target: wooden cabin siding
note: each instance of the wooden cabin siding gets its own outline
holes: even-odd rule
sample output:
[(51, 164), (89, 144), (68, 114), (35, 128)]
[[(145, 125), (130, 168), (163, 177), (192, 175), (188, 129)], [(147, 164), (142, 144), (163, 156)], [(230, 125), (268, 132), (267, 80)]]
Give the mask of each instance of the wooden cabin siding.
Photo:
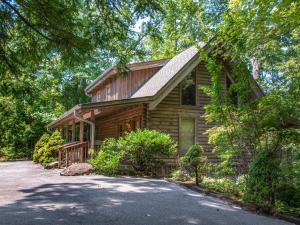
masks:
[[(128, 75), (118, 75), (118, 74), (104, 82), (103, 84), (99, 85), (98, 89), (93, 92), (92, 95), (92, 102), (100, 102), (105, 101), (125, 99), (130, 97), (133, 94), (161, 68), (162, 67), (155, 67), (153, 68), (144, 69), (140, 70), (130, 71)], [(107, 96), (106, 91), (107, 93), (107, 86), (110, 90), (110, 94), (111, 95)]]
[(140, 105), (138, 106), (128, 107), (128, 108), (120, 110), (109, 115), (102, 117), (96, 117), (95, 122), (96, 136), (96, 140), (102, 141), (106, 138), (114, 137), (118, 137), (119, 135), (119, 130), (118, 126), (121, 122), (126, 120), (130, 120), (134, 118), (141, 117), (141, 127), (144, 127), (145, 119), (145, 113), (146, 109), (144, 105)]
[[(162, 131), (170, 134), (175, 141), (179, 142), (179, 138), (180, 120), (182, 116), (186, 118), (191, 117), (195, 118), (196, 128), (196, 142), (203, 146), (206, 154), (210, 161), (214, 162), (219, 160), (218, 159), (215, 154), (212, 153), (212, 146), (208, 144), (208, 135), (204, 133), (213, 126), (210, 124), (206, 124), (205, 119), (201, 116), (203, 116), (205, 111), (204, 106), (209, 102), (209, 98), (204, 92), (197, 89), (196, 94), (196, 106), (185, 106), (181, 105), (181, 94), (180, 85), (177, 85), (167, 96), (155, 109), (148, 112), (148, 128)], [(196, 68), (196, 85), (211, 85), (211, 78), (204, 64), (200, 63)], [(222, 82), (225, 82), (225, 76), (222, 77)]]

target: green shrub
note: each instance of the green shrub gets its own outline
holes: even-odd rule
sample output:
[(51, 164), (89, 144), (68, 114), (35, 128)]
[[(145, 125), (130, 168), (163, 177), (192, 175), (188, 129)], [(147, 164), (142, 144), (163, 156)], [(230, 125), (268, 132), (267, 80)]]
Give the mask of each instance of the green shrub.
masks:
[(175, 153), (176, 149), (176, 144), (168, 134), (162, 133), (158, 131), (145, 129), (143, 130), (138, 130), (128, 133), (119, 139), (120, 147), (124, 152), (124, 156), (126, 159), (134, 169), (135, 171), (140, 172), (151, 172), (151, 168), (163, 164), (160, 158), (166, 158), (170, 156)]
[(39, 163), (42, 156), (43, 150), (43, 149), (47, 144), (49, 140), (50, 136), (48, 133), (44, 133), (40, 138), (35, 145), (35, 146), (33, 154), (33, 160), (35, 163)]
[(299, 190), (292, 184), (285, 183), (285, 184), (280, 186), (277, 191), (276, 194), (276, 200), (281, 202), (285, 205), (290, 207), (299, 208), (300, 208), (300, 190)]
[(171, 173), (171, 178), (177, 181), (183, 181), (183, 182), (187, 181), (191, 181), (192, 179), (192, 178), (188, 172), (180, 169), (181, 170), (175, 170), (175, 171)]
[(202, 146), (196, 144), (191, 146), (183, 157), (181, 157), (181, 167), (182, 167), (188, 171), (193, 175), (195, 176), (196, 180), (196, 185), (199, 185), (199, 181), (200, 183), (202, 180), (202, 178), (206, 171), (207, 167), (207, 159), (204, 155), (203, 157), (203, 151), (204, 153)]
[(119, 147), (119, 145), (117, 139), (111, 138), (105, 140), (101, 146), (100, 152), (96, 155), (95, 159), (90, 160), (90, 162), (93, 166), (95, 171), (98, 173), (106, 175), (115, 175), (117, 174), (119, 169), (120, 161), (122, 158), (122, 151)]
[(239, 185), (232, 180), (227, 178), (220, 178), (204, 177), (201, 183), (201, 186), (206, 189), (223, 193), (227, 194), (231, 196), (233, 195), (236, 196), (241, 196), (242, 188), (244, 188), (240, 185)]
[(41, 155), (40, 162), (44, 165), (56, 161), (58, 157), (58, 151), (62, 144), (63, 144), (63, 140), (61, 136), (61, 133), (57, 130), (55, 131), (54, 131), (50, 137), (46, 146), (42, 147), (40, 151), (41, 151), (42, 157)]
[(156, 166), (162, 163), (158, 158), (165, 158), (171, 156), (176, 150), (176, 145), (169, 135), (153, 130), (148, 130), (138, 130), (127, 133), (123, 136), (118, 139), (111, 138), (104, 141), (99, 152), (93, 161), (92, 159), (90, 163), (94, 166), (95, 170), (101, 173), (109, 175), (115, 174), (117, 173), (121, 163), (130, 164), (126, 167), (131, 166), (135, 172), (151, 172), (151, 168)]
[(246, 183), (246, 192), (244, 196), (244, 200), (254, 202), (256, 206), (257, 206), (265, 211), (270, 212), (275, 205), (275, 201), (276, 193), (280, 179), (281, 175), (280, 164), (279, 160), (277, 160), (271, 150), (266, 150), (259, 152), (256, 156), (254, 160), (250, 165)]

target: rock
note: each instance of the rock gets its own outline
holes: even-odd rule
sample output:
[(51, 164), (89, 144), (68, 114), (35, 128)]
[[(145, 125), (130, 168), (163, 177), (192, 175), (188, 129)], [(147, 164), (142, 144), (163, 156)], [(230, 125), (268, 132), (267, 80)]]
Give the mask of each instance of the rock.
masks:
[(79, 175), (90, 174), (93, 170), (92, 166), (90, 164), (86, 163), (75, 163), (68, 167), (63, 170), (60, 174), (62, 176), (75, 176)]
[(51, 163), (50, 163), (44, 166), (46, 167), (43, 168), (47, 169), (51, 169), (58, 168), (58, 161), (56, 161)]

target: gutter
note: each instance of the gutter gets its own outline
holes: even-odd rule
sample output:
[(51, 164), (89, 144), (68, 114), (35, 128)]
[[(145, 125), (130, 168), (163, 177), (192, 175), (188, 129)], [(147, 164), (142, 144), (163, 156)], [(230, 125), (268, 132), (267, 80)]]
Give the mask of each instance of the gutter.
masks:
[(74, 109), (73, 114), (74, 118), (75, 118), (79, 120), (87, 123), (91, 125), (92, 129), (91, 134), (91, 147), (93, 150), (95, 146), (94, 141), (95, 143), (95, 123), (92, 122), (88, 120), (84, 119), (80, 117), (76, 114), (76, 109)]

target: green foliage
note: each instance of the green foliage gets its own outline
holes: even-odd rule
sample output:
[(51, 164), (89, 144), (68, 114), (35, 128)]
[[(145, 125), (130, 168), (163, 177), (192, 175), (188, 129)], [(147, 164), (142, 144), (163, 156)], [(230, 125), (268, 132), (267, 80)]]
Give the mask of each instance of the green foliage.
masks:
[(95, 159), (91, 161), (92, 164), (97, 172), (110, 175), (117, 173), (121, 163), (129, 164), (134, 170), (135, 172), (150, 173), (152, 168), (162, 163), (159, 159), (168, 157), (172, 155), (176, 150), (176, 145), (169, 135), (153, 130), (148, 130), (138, 130), (127, 133), (123, 136), (117, 139), (113, 138), (107, 139), (104, 141), (98, 154)]
[(163, 163), (159, 158), (166, 158), (170, 156), (175, 153), (176, 149), (176, 145), (172, 138), (171, 138), (169, 134), (162, 133), (158, 131), (145, 129), (143, 130), (138, 130), (128, 133), (124, 136), (120, 138), (119, 142), (125, 152), (126, 158), (131, 165), (136, 171), (143, 172), (150, 172), (152, 167), (154, 167)]
[(201, 182), (204, 174), (206, 173), (207, 165), (207, 159), (204, 155), (203, 157), (203, 149), (201, 145), (196, 144), (191, 146), (183, 157), (181, 157), (181, 167), (185, 169), (190, 172), (190, 173), (195, 175), (196, 181), (196, 185), (199, 185), (199, 182)]
[(172, 0), (166, 0), (161, 2), (160, 2), (162, 10), (157, 12), (154, 16), (155, 22), (150, 34), (145, 40), (145, 48), (150, 50), (150, 54), (154, 59), (158, 59), (172, 57), (184, 49), (207, 37), (208, 28), (205, 23), (203, 6), (200, 2), (191, 0), (180, 1)]
[(100, 174), (109, 175), (109, 176), (118, 174), (119, 170), (120, 162), (122, 158), (122, 151), (119, 147), (118, 142), (117, 140), (113, 138), (109, 138), (104, 141), (101, 146), (100, 152), (96, 155), (95, 159), (93, 159), (90, 161), (93, 166), (95, 171)]
[(243, 177), (239, 177), (236, 183), (232, 180), (227, 178), (218, 178), (208, 177), (204, 177), (201, 183), (201, 187), (205, 188), (209, 190), (224, 193), (229, 195), (229, 196), (241, 198), (243, 194), (245, 187), (245, 182), (243, 181), (244, 179)]
[(290, 170), (286, 171), (286, 166), (284, 162), (280, 162), (280, 159), (270, 150), (266, 150), (259, 152), (250, 166), (248, 176), (246, 181), (245, 200), (254, 202), (257, 206), (263, 210), (268, 211), (274, 210), (276, 205), (277, 210), (286, 211), (294, 210), (294, 211), (299, 213), (300, 204), (300, 200), (299, 187), (295, 181), (293, 181), (293, 177)]
[(35, 143), (45, 131), (45, 125), (65, 111), (76, 104), (89, 102), (90, 98), (84, 94), (85, 87), (99, 74), (113, 64), (123, 65), (133, 58), (138, 59), (143, 58), (144, 52), (141, 47), (141, 39), (147, 35), (133, 31), (134, 26), (139, 19), (150, 18), (143, 23), (144, 30), (148, 30), (147, 26), (151, 27), (154, 12), (159, 11), (160, 7), (156, 0), (146, 1), (121, 1), (117, 2), (97, 1), (64, 1), (60, 0), (46, 1), (7, 1), (0, 1), (0, 25), (1, 29), (0, 42), (0, 119), (0, 158), (30, 158)]
[(278, 189), (281, 175), (282, 176), (280, 168), (280, 161), (275, 158), (273, 151), (269, 150), (264, 150), (259, 152), (250, 166), (247, 180), (246, 184), (247, 184), (246, 188), (245, 199), (248, 201), (253, 201), (259, 207), (269, 212), (275, 205), (276, 193)]
[(47, 145), (48, 142), (50, 138), (50, 135), (48, 133), (44, 133), (40, 138), (36, 144), (35, 145), (34, 151), (33, 154), (33, 160), (35, 163), (39, 163), (43, 154), (44, 149)]
[(63, 140), (61, 136), (61, 133), (57, 130), (53, 132), (48, 141), (46, 145), (39, 150), (43, 153), (42, 154), (39, 161), (40, 162), (44, 165), (45, 165), (52, 162), (57, 161), (58, 157), (58, 151), (62, 144), (63, 144)]
[(178, 169), (180, 170), (176, 170), (171, 173), (171, 178), (177, 181), (183, 181), (181, 182), (190, 181), (193, 179), (188, 172), (184, 171), (186, 170)]

